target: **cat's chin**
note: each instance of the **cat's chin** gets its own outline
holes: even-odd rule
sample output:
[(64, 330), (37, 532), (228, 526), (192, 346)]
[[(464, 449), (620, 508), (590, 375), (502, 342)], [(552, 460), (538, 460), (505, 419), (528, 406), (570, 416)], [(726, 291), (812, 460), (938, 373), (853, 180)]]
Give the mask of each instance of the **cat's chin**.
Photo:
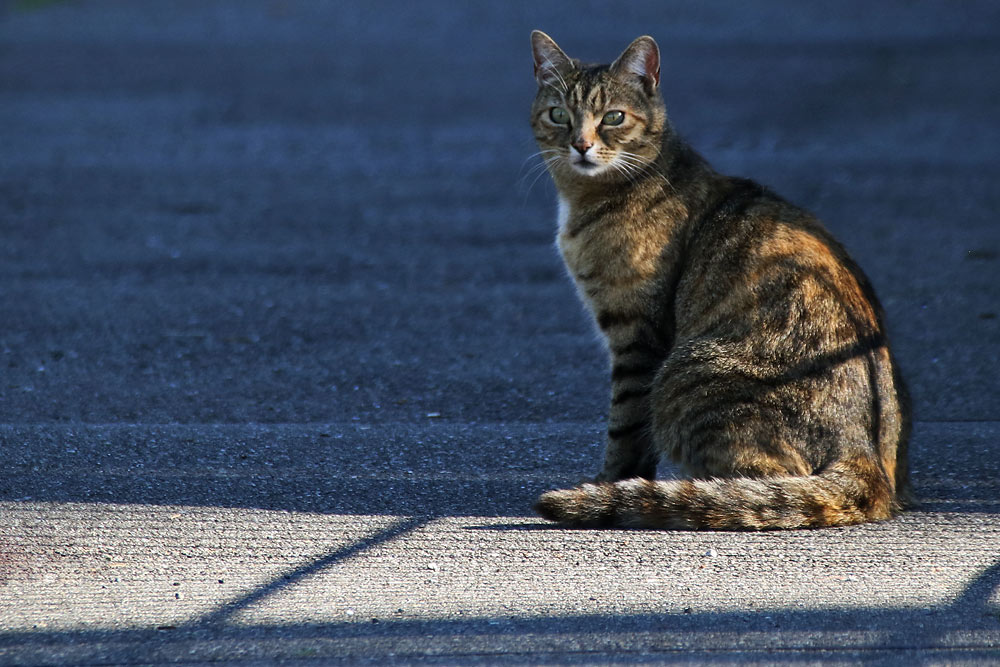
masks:
[(609, 165), (604, 165), (589, 161), (575, 161), (570, 163), (571, 169), (577, 174), (589, 177), (597, 176), (607, 171)]

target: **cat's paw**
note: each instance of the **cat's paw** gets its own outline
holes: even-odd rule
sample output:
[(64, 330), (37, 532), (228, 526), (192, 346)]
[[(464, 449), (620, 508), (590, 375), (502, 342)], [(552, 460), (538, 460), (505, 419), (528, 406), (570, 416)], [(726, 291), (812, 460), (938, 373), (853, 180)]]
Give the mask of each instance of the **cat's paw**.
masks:
[(588, 483), (598, 484), (605, 483), (613, 483), (629, 479), (638, 478), (646, 479), (651, 481), (656, 478), (656, 463), (643, 463), (636, 466), (627, 468), (613, 469), (605, 468), (593, 478), (582, 481), (580, 485)]
[(582, 486), (585, 484), (590, 484), (613, 483), (622, 480), (624, 478), (619, 471), (613, 471), (605, 469), (600, 472), (595, 476), (591, 478), (586, 478), (580, 482), (577, 486)]

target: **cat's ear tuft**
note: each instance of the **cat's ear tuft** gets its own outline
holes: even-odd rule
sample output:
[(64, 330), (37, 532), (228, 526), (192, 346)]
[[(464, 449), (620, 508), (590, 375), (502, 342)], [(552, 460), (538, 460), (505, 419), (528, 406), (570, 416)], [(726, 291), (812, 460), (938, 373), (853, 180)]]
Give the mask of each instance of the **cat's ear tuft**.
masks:
[(559, 88), (565, 88), (565, 74), (573, 68), (573, 62), (548, 35), (541, 31), (535, 29), (531, 34), (531, 41), (534, 64), (534, 74), (539, 86), (553, 85)]
[(659, 85), (660, 79), (660, 55), (658, 46), (653, 38), (648, 36), (641, 36), (633, 41), (611, 66), (612, 71), (618, 76), (639, 81), (647, 93), (651, 95)]

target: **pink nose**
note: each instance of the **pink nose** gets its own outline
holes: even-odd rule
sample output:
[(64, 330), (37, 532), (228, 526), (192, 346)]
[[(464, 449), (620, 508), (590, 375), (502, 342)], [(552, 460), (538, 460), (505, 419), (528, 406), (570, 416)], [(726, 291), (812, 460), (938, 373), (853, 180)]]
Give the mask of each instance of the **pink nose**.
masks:
[(577, 150), (581, 154), (585, 154), (593, 145), (593, 143), (581, 138), (581, 139), (576, 140), (572, 143), (572, 147)]

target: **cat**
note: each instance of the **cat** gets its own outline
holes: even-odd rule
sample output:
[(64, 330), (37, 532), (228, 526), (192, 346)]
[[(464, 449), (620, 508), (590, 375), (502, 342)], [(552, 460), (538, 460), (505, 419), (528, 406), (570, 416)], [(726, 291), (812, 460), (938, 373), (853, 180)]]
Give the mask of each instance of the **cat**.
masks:
[[(907, 461), (910, 420), (909, 398), (887, 340), (882, 309), (866, 276), (816, 218), (752, 181), (718, 174), (678, 136), (667, 117), (660, 91), (660, 51), (651, 36), (637, 37), (611, 65), (585, 65), (567, 56), (547, 34), (534, 30), (531, 37), (537, 92), (531, 111), (531, 127), (558, 194), (558, 247), (580, 296), (604, 337), (611, 359), (611, 397), (604, 466), (595, 479), (574, 488), (542, 493), (534, 509), (543, 517), (568, 526), (679, 529), (750, 530), (838, 526), (888, 519), (912, 503)], [(690, 478), (655, 481), (659, 457), (670, 457)]]

